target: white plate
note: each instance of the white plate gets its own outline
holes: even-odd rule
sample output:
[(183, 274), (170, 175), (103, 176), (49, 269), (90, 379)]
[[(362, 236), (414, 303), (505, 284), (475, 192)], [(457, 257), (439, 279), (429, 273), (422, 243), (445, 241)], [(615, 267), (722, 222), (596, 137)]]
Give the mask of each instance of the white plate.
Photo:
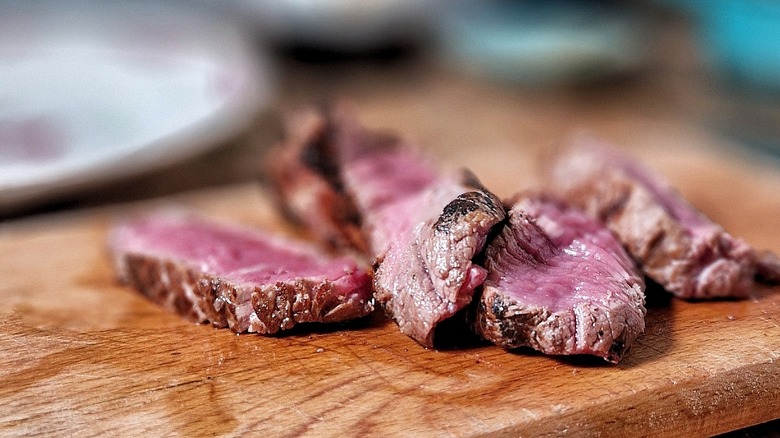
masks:
[(0, 211), (171, 163), (203, 151), (247, 128), (269, 97), (267, 61), (233, 25), (201, 12), (142, 2), (50, 2), (19, 2), (5, 7), (0, 15)]

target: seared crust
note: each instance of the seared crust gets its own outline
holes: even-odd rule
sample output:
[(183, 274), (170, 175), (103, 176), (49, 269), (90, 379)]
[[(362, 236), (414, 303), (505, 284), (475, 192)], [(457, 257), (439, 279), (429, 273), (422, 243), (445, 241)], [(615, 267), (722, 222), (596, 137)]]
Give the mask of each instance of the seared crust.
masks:
[(288, 218), (302, 225), (324, 243), (337, 248), (355, 248), (365, 252), (365, 242), (361, 234), (359, 216), (350, 197), (344, 190), (335, 153), (332, 143), (332, 126), (323, 113), (313, 110), (299, 112), (291, 117), (287, 127), (287, 138), (268, 153), (265, 160), (265, 167), (277, 195), (277, 202)]
[[(683, 200), (682, 196), (657, 175), (651, 173), (617, 151), (598, 145), (590, 138), (561, 149), (548, 163), (548, 185), (552, 190), (606, 224), (617, 236), (648, 276), (672, 293), (681, 298), (700, 299), (723, 297), (745, 297), (752, 288), (756, 274), (771, 279), (773, 271), (768, 263), (757, 263), (755, 251), (742, 240), (734, 238), (719, 226), (711, 222)], [(678, 211), (685, 219), (675, 216), (672, 203)]]
[[(605, 228), (582, 213), (539, 194), (526, 197), (518, 197), (509, 212), (509, 221), (485, 249), (485, 267), (489, 273), (472, 319), (475, 331), (488, 340), (506, 349), (529, 347), (546, 354), (557, 355), (590, 354), (614, 363), (620, 360), (645, 327), (644, 283), (629, 257)], [(571, 233), (570, 227), (581, 225), (570, 237), (552, 237), (535, 223), (545, 221), (548, 230), (562, 230), (561, 235)], [(550, 206), (546, 214), (535, 205)]]
[(478, 305), (475, 326), (478, 333), (488, 340), (505, 349), (529, 347), (546, 354), (555, 355), (589, 354), (601, 357), (612, 363), (619, 362), (639, 335), (644, 331), (644, 313), (637, 310), (645, 308), (640, 303), (644, 302), (643, 292), (638, 284), (626, 290), (630, 296), (630, 301), (612, 300), (598, 304), (582, 302), (565, 311), (552, 312), (549, 308), (530, 306), (511, 299), (494, 287), (485, 287)]
[[(683, 226), (676, 220), (641, 187), (620, 180), (620, 176), (612, 176), (616, 186), (625, 186), (626, 199), (614, 204), (593, 205), (588, 209), (601, 211), (600, 217), (621, 240), (629, 251), (641, 264), (647, 275), (681, 298), (702, 299), (720, 297), (744, 297), (751, 290), (755, 273), (754, 256), (751, 248), (742, 242), (736, 240), (719, 227), (715, 228), (702, 240), (694, 240)], [(597, 194), (594, 199), (601, 197)]]
[(179, 314), (188, 320), (199, 323), (210, 323), (216, 327), (227, 327), (236, 333), (247, 332), (270, 334), (289, 329), (299, 323), (316, 322), (340, 322), (364, 316), (373, 311), (373, 301), (353, 294), (346, 298), (339, 296), (332, 283), (326, 280), (316, 281), (301, 279), (256, 286), (231, 282), (219, 277), (214, 277), (180, 263), (137, 254), (128, 254), (119, 260), (121, 264), (118, 270), (121, 280), (132, 285), (154, 302), (168, 310)]
[(484, 281), (485, 271), (473, 261), (482, 251), (487, 238), (495, 226), (505, 220), (505, 211), (499, 199), (488, 191), (480, 189), (461, 194), (445, 206), (439, 217), (419, 225), (413, 229), (407, 245), (392, 245), (378, 266), (374, 280), (375, 297), (387, 314), (395, 320), (402, 332), (426, 347), (434, 347), (435, 327), (442, 321), (453, 316), (459, 311), (471, 303), (475, 288)]
[(346, 105), (339, 105), (332, 108), (303, 110), (290, 119), (287, 138), (276, 153), (273, 179), (278, 187), (282, 204), (318, 237), (335, 245), (349, 246), (375, 259), (374, 295), (386, 313), (396, 321), (403, 332), (424, 346), (432, 347), (435, 329), (438, 323), (452, 316), (471, 302), (474, 291), (485, 278), (485, 269), (472, 262), (479, 255), (492, 228), (504, 219), (505, 212), (499, 199), (483, 188), (473, 175), (444, 175), (410, 144), (395, 136), (363, 128)]
[(481, 189), (468, 192), (462, 194), (445, 206), (442, 213), (434, 225), (434, 227), (438, 233), (451, 233), (457, 228), (470, 220), (475, 219), (479, 220), (482, 218), (471, 218), (471, 214), (483, 215), (487, 218), (500, 218), (502, 221), (506, 214), (501, 201), (493, 194), (485, 189)]
[(210, 322), (217, 327), (226, 327), (228, 323), (224, 313), (216, 310), (213, 305), (217, 288), (212, 286), (212, 281), (204, 274), (170, 261), (161, 261), (155, 258), (134, 254), (127, 254), (116, 260), (119, 264), (117, 271), (120, 280), (135, 287), (152, 301), (169, 311), (176, 313), (190, 321), (200, 323)]

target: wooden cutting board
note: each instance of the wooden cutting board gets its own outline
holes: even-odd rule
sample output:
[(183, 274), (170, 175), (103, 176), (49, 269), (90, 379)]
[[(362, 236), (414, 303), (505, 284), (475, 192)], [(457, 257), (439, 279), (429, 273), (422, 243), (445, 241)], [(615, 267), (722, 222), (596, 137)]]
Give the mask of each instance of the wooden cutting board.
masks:
[[(780, 410), (780, 289), (757, 289), (750, 300), (689, 303), (654, 292), (649, 301), (646, 331), (619, 366), (587, 358), (553, 358), (527, 351), (509, 352), (487, 344), (449, 351), (425, 350), (400, 333), (394, 324), (377, 315), (359, 323), (273, 337), (242, 335), (188, 323), (163, 311), (128, 288), (115, 283), (104, 249), (107, 229), (116, 217), (174, 202), (205, 214), (286, 232), (262, 186), (246, 185), (195, 193), (170, 200), (46, 216), (0, 224), (0, 313), (0, 435), (159, 436), (484, 436), (707, 436), (778, 418)], [(664, 170), (698, 206), (753, 244), (780, 252), (777, 224), (780, 213), (779, 176), (772, 168), (761, 172), (728, 159), (678, 152), (673, 158), (648, 151), (641, 156)], [(516, 183), (496, 159), (498, 170), (482, 179), (502, 191)]]

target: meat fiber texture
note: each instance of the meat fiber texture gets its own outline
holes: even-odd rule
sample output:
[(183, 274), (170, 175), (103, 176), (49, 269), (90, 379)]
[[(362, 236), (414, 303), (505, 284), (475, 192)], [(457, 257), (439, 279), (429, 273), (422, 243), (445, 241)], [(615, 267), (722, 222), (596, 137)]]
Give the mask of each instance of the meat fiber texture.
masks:
[(648, 276), (678, 297), (689, 299), (704, 299), (724, 297), (745, 297), (753, 287), (756, 276), (767, 281), (777, 281), (780, 277), (780, 264), (772, 253), (757, 253), (744, 241), (732, 236), (685, 201), (675, 189), (659, 175), (623, 153), (592, 137), (582, 136), (559, 150), (546, 164), (548, 188), (605, 223), (617, 236)]
[(590, 354), (617, 363), (645, 328), (644, 286), (643, 277), (621, 245), (604, 225), (581, 212), (547, 196), (529, 194), (518, 197), (511, 205), (508, 223), (486, 247), (484, 265), (488, 273), (476, 312), (474, 325), (479, 335), (506, 349), (526, 346), (551, 355)]
[[(424, 346), (433, 347), (436, 326), (456, 314), (471, 302), (476, 288), (484, 281), (487, 272), (472, 260), (480, 253), (493, 227), (504, 219), (505, 213), (500, 201), (466, 173), (443, 174), (411, 146), (395, 137), (364, 129), (345, 106), (341, 105), (326, 111), (306, 110), (294, 116), (287, 139), (274, 156), (287, 160), (284, 180), (276, 178), (278, 186), (283, 186), (283, 201), (290, 212), (323, 240), (347, 242), (366, 251), (375, 261), (374, 287), (376, 300), (397, 323), (402, 331)], [(329, 188), (301, 194), (302, 180), (312, 179), (312, 175), (320, 175), (316, 186)], [(358, 215), (333, 215), (333, 198)], [(363, 239), (355, 239), (354, 228), (358, 228)]]
[(442, 321), (453, 316), (471, 303), (475, 290), (486, 280), (486, 269), (472, 261), (481, 253), (487, 238), (494, 226), (502, 221), (505, 213), (498, 200), (487, 191), (475, 190), (457, 194), (468, 187), (457, 185), (433, 188), (416, 197), (414, 202), (405, 202), (392, 211), (398, 221), (407, 217), (414, 217), (407, 228), (386, 243), (386, 250), (378, 255), (374, 283), (376, 299), (397, 322), (402, 332), (428, 347), (433, 346), (435, 328)]
[(313, 247), (256, 230), (213, 223), (187, 215), (166, 213), (152, 215), (117, 225), (111, 234), (110, 247), (119, 278), (134, 286), (156, 303), (193, 321), (201, 323), (209, 322), (218, 327), (228, 327), (235, 332), (252, 332), (270, 334), (289, 329), (300, 323), (321, 322), (325, 323), (345, 321), (367, 315), (373, 310), (374, 303), (371, 294), (371, 278), (366, 269), (348, 257), (327, 257)]

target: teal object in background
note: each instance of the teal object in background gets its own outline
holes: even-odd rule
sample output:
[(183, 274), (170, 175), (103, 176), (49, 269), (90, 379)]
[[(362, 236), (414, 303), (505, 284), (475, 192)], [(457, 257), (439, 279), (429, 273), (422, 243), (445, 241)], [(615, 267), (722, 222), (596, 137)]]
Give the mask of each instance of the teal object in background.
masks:
[(444, 57), (452, 65), (494, 80), (532, 86), (594, 81), (635, 71), (643, 65), (646, 58), (650, 33), (641, 16), (628, 7), (596, 2), (557, 0), (552, 1), (464, 1), (456, 2), (440, 17), (441, 35)]
[(694, 13), (699, 25), (699, 35), (705, 55), (714, 73), (732, 85), (768, 92), (776, 93), (780, 92), (780, 1), (772, 0), (730, 0), (690, 1), (685, 2), (687, 8)]
[(715, 0), (701, 10), (703, 31), (706, 47), (716, 69), (726, 75), (726, 79), (754, 88), (759, 88), (776, 92), (780, 91), (780, 2), (769, 0)]
[(655, 0), (660, 4), (684, 12), (691, 17), (698, 48), (706, 64), (709, 94), (712, 98), (706, 111), (705, 123), (714, 131), (721, 134), (752, 151), (761, 153), (761, 158), (770, 157), (780, 158), (780, 1), (774, 0)]

